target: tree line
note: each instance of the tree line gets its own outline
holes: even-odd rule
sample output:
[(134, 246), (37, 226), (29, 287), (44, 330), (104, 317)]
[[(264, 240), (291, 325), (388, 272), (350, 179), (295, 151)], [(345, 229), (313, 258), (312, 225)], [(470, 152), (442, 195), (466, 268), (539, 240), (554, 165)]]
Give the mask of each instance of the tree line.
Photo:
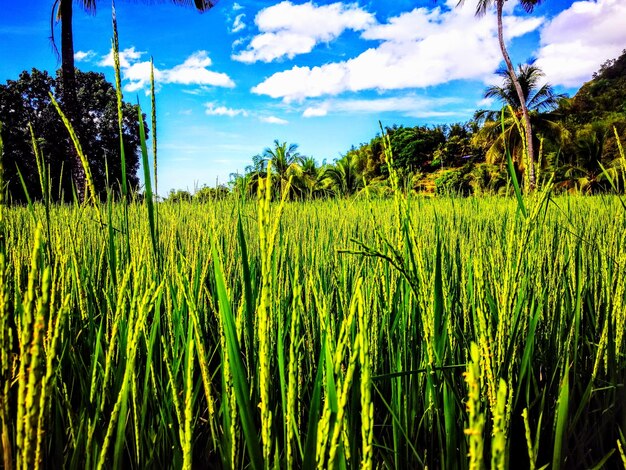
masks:
[[(611, 189), (607, 173), (624, 187), (625, 166), (620, 154), (618, 138), (626, 141), (626, 50), (619, 58), (607, 61), (572, 98), (557, 94), (544, 80), (541, 70), (531, 63), (518, 66), (516, 73), (533, 128), (534, 155), (528, 151), (520, 102), (507, 70), (500, 70), (501, 84), (488, 87), (483, 94), (499, 104), (494, 109), (480, 110), (468, 122), (430, 126), (390, 126), (384, 129), (390, 141), (397, 175), (404, 190), (435, 194), (504, 194), (511, 190), (506, 165), (506, 154), (510, 151), (519, 179), (527, 189), (532, 187), (529, 168), (534, 168), (535, 185), (553, 177), (557, 190), (595, 193)], [(0, 86), (0, 130), (4, 148), (2, 160), (5, 200), (24, 203), (26, 192), (35, 200), (42, 196), (31, 131), (43, 157), (50, 180), (49, 190), (52, 200), (71, 201), (77, 191), (72, 171), (74, 155), (69, 136), (51, 101), (50, 94), (65, 106), (61, 71), (56, 77), (34, 69)], [(303, 155), (296, 144), (277, 141), (256, 156), (242, 174), (232, 174), (230, 184), (216, 188), (202, 187), (194, 194), (178, 190), (169, 194), (167, 199), (205, 201), (223, 198), (234, 193), (250, 197), (256, 194), (258, 180), (265, 177), (270, 165), (274, 174), (275, 192), (280, 194), (291, 180), (289, 197), (294, 200), (352, 196), (361, 192), (383, 195), (390, 193), (389, 170), (381, 134), (353, 148), (333, 162), (320, 164), (312, 157)], [(115, 89), (101, 73), (75, 72), (77, 89), (76, 98), (82, 111), (74, 126), (89, 159), (96, 187), (104, 199), (108, 190), (119, 191), (121, 175)], [(139, 130), (136, 105), (123, 103), (123, 136), (129, 185), (139, 192)]]
[[(626, 141), (626, 49), (619, 58), (606, 61), (600, 69), (572, 98), (556, 93), (544, 79), (542, 71), (532, 63), (517, 66), (516, 76), (523, 92), (524, 103), (533, 129), (532, 148), (528, 148), (521, 104), (514, 82), (506, 69), (500, 70), (501, 84), (488, 87), (483, 96), (494, 99), (499, 105), (496, 109), (476, 111), (472, 119), (468, 122), (431, 126), (393, 126), (385, 128), (391, 145), (395, 169), (404, 190), (429, 193), (462, 195), (477, 194), (503, 194), (512, 191), (506, 166), (507, 151), (511, 155), (518, 178), (527, 190), (552, 178), (557, 191), (573, 191), (581, 193), (596, 193), (612, 189), (609, 178), (621, 183), (620, 189), (625, 188), (626, 162), (620, 152), (619, 143)], [(268, 163), (272, 164), (277, 192), (291, 178), (291, 197), (295, 199), (353, 195), (362, 191), (381, 194), (390, 193), (389, 170), (381, 134), (351, 149), (333, 163), (319, 165), (312, 159), (298, 154), (296, 145), (275, 141), (274, 145), (252, 159), (252, 163), (243, 174), (232, 175), (231, 190), (254, 194), (258, 178), (265, 177)]]

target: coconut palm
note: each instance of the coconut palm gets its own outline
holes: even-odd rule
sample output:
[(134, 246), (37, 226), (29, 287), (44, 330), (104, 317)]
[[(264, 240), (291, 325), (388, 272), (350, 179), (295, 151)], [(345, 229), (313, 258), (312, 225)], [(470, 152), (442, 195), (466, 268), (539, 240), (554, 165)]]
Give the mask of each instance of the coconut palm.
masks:
[(618, 155), (617, 157), (609, 150), (613, 136), (614, 123), (599, 120), (588, 124), (578, 126), (569, 146), (566, 159), (556, 170), (557, 180), (561, 180), (560, 188), (575, 189), (580, 192), (591, 193), (598, 191), (607, 191), (610, 187), (609, 178), (620, 187), (624, 187), (625, 166), (622, 158)]
[[(80, 114), (78, 106), (76, 80), (75, 75), (73, 29), (72, 25), (73, 19), (73, 2), (77, 3), (86, 11), (90, 13), (96, 13), (97, 0), (53, 0), (52, 13), (57, 22), (61, 21), (61, 71), (64, 111), (75, 127), (80, 124), (77, 118)], [(71, 164), (73, 177), (78, 190), (78, 194), (81, 198), (84, 185), (84, 173), (77, 154)], [(214, 6), (217, 0), (171, 0), (173, 4), (193, 6), (200, 12), (206, 11)], [(54, 48), (56, 49), (54, 38), (54, 28), (52, 28), (51, 37)]]
[[(254, 186), (257, 179), (266, 175), (268, 163), (272, 165), (273, 181), (276, 186), (275, 190), (281, 195), (290, 177), (298, 172), (299, 166), (302, 162), (303, 158), (298, 152), (298, 145), (280, 141), (275, 139), (272, 147), (265, 148), (262, 154), (253, 157), (253, 166), (246, 168), (246, 172), (254, 175), (251, 182)], [(293, 187), (291, 191), (295, 191)]]
[(362, 178), (357, 169), (357, 160), (353, 153), (348, 153), (342, 158), (336, 161), (334, 165), (328, 167), (324, 173), (324, 177), (328, 178), (332, 183), (332, 185), (337, 193), (343, 196), (349, 196), (357, 192), (362, 186)]
[[(62, 77), (64, 90), (67, 95), (66, 102), (66, 107), (75, 104), (76, 96), (73, 33), (72, 25), (73, 17), (73, 5), (74, 1), (80, 5), (84, 10), (90, 13), (96, 13), (97, 0), (54, 0), (52, 10), (56, 17), (56, 20), (61, 22), (61, 45)], [(199, 11), (203, 12), (208, 10), (214, 6), (217, 0), (171, 0), (173, 4), (193, 6)], [(54, 45), (54, 35), (52, 35), (53, 43)]]
[(294, 169), (294, 179), (293, 183), (294, 187), (299, 193), (300, 199), (313, 199), (326, 197), (331, 193), (330, 182), (326, 177), (326, 166), (319, 167), (313, 157), (304, 157), (301, 161), (299, 166)]
[[(506, 69), (501, 69), (496, 72), (503, 80), (501, 85), (492, 85), (485, 90), (484, 97), (497, 99), (504, 105), (512, 106), (519, 118), (522, 114), (522, 109), (524, 105), (529, 111), (542, 112), (553, 110), (565, 95), (555, 93), (552, 86), (548, 83), (540, 84), (544, 74), (541, 69), (533, 64), (519, 64), (517, 72), (517, 79), (522, 90), (522, 102), (516, 91), (514, 82)], [(496, 121), (500, 119), (500, 111), (486, 110), (480, 110), (476, 115), (476, 119), (492, 120)]]
[(485, 98), (497, 98), (504, 107), (504, 133), (501, 124), (501, 110), (480, 110), (476, 112), (475, 119), (480, 123), (484, 124), (479, 136), (485, 138), (490, 142), (486, 157), (488, 162), (496, 163), (503, 154), (506, 146), (510, 150), (521, 169), (528, 168), (528, 177), (531, 187), (530, 170), (534, 167), (523, 160), (523, 136), (519, 133), (517, 123), (523, 115), (522, 107), (527, 107), (529, 121), (535, 129), (536, 134), (533, 138), (533, 147), (537, 142), (537, 135), (559, 140), (566, 135), (563, 127), (550, 112), (554, 110), (564, 95), (556, 94), (550, 84), (541, 82), (544, 75), (540, 68), (532, 64), (518, 65), (516, 78), (522, 90), (523, 101), (520, 101), (514, 82), (506, 69), (502, 69), (497, 72), (503, 79), (502, 84), (488, 87), (484, 93)]
[[(502, 55), (505, 62), (507, 71), (521, 105), (525, 135), (530, 163), (528, 171), (529, 182), (532, 189), (536, 183), (535, 179), (534, 164), (535, 153), (530, 118), (524, 95), (523, 89), (517, 77), (511, 60), (505, 45), (503, 33), (503, 7), (506, 0), (477, 0), (476, 16), (483, 16), (491, 6), (495, 4), (497, 16), (498, 39)], [(520, 0), (519, 4), (527, 13), (531, 13), (535, 6), (539, 4), (541, 0)], [(465, 0), (459, 0), (458, 4), (462, 4)]]

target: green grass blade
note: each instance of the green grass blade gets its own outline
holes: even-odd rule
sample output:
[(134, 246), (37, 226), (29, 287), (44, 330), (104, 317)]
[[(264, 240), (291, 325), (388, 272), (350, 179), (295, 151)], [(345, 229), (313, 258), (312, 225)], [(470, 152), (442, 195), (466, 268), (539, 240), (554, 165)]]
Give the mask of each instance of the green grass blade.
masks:
[(158, 264), (160, 262), (160, 258), (157, 243), (157, 239), (155, 223), (154, 204), (148, 156), (145, 131), (143, 121), (143, 115), (140, 107), (138, 104), (138, 116), (141, 146), (142, 160), (142, 164), (144, 171), (145, 192), (144, 197), (148, 213), (150, 232), (154, 256)]
[(244, 327), (246, 331), (247, 356), (250, 363), (249, 365), (251, 370), (256, 370), (256, 362), (255, 357), (252, 351), (254, 340), (254, 321), (255, 307), (253, 298), (252, 281), (248, 255), (247, 244), (243, 228), (241, 217), (241, 212), (239, 210), (237, 228), (238, 244), (241, 255), (241, 264), (243, 280), (245, 307)]
[(553, 469), (558, 470), (561, 468), (563, 461), (563, 446), (566, 433), (569, 410), (569, 367), (567, 367), (565, 371), (559, 394), (557, 407), (556, 420), (554, 439), (554, 445), (552, 465)]
[[(88, 159), (83, 151), (77, 135), (70, 121), (65, 115), (51, 92), (49, 94), (51, 101), (69, 133), (84, 170), (87, 185), (90, 195), (100, 223), (102, 225), (101, 215), (97, 205), (97, 194), (93, 178)], [(90, 198), (85, 195), (85, 202), (87, 202)]]
[(152, 57), (151, 59), (151, 71), (150, 80), (151, 86), (150, 90), (151, 100), (152, 135), (152, 144), (154, 181), (155, 194), (158, 198), (158, 194), (157, 149), (157, 130), (156, 107), (156, 92), (155, 87), (154, 66), (154, 62)]
[(308, 417), (308, 425), (303, 457), (302, 458), (303, 470), (312, 470), (316, 468), (316, 449), (318, 422), (320, 413), (321, 403), (321, 395), (324, 378), (325, 362), (325, 353), (322, 351), (319, 358), (312, 394), (310, 401), (310, 405)]
[(222, 272), (221, 263), (214, 240), (213, 239), (212, 253), (219, 308), (219, 313), (222, 317), (227, 346), (227, 350), (230, 360), (236, 399), (241, 418), (241, 424), (252, 467), (256, 470), (261, 470), (263, 466), (263, 460), (254, 420), (254, 414), (249, 395), (250, 389), (246, 380), (247, 375), (241, 357), (241, 351), (237, 337), (236, 327)]
[[(511, 154), (509, 148), (505, 144), (505, 148), (507, 160), (507, 168), (513, 184), (514, 190), (517, 200), (519, 209), (522, 213), (525, 218), (527, 217), (527, 211), (523, 199), (519, 184), (513, 163)], [(504, 107), (501, 114), (501, 126), (503, 139), (504, 141), (505, 129)]]
[(123, 139), (123, 95), (121, 81), (121, 72), (119, 52), (119, 47), (118, 32), (115, 7), (113, 4), (112, 9), (112, 24), (113, 32), (112, 47), (114, 63), (115, 78), (117, 105), (118, 123), (118, 127), (120, 146), (120, 152), (121, 174), (122, 179), (121, 184), (122, 193), (125, 198), (128, 197), (126, 165), (125, 151)]

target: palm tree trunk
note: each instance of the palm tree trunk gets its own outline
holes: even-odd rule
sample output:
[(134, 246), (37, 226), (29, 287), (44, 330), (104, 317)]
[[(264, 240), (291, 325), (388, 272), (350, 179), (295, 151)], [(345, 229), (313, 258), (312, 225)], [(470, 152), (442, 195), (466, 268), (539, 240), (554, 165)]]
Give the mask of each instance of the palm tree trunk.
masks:
[(60, 7), (61, 29), (61, 47), (62, 69), (62, 75), (64, 96), (64, 100), (67, 105), (70, 100), (76, 101), (76, 90), (73, 41), (72, 16), (73, 15), (72, 0), (60, 0)]
[(497, 10), (498, 36), (501, 51), (504, 59), (511, 79), (515, 87), (521, 105), (524, 122), (528, 155), (528, 163), (529, 189), (533, 190), (536, 186), (534, 165), (534, 148), (532, 131), (528, 109), (526, 105), (526, 97), (525, 97), (504, 42), (503, 33), (503, 24), (502, 17), (504, 0), (496, 0)]
[[(72, 7), (72, 0), (60, 0), (61, 36), (62, 78), (64, 111), (75, 130), (78, 134), (80, 125), (77, 95), (77, 90), (75, 74), (74, 53), (72, 19), (73, 14)], [(81, 162), (77, 152), (72, 146), (70, 150), (71, 157), (70, 166), (74, 182), (78, 195), (79, 201), (83, 201), (85, 184), (85, 177)]]

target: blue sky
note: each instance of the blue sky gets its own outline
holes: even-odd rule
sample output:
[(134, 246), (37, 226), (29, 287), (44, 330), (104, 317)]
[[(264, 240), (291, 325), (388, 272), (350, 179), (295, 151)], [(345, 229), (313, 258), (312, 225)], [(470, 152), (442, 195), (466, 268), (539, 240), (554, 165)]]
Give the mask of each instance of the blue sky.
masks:
[[(475, 0), (466, 0), (463, 7), (456, 7), (456, 0), (421, 1), (391, 0), (344, 2), (221, 0), (213, 10), (203, 14), (168, 2), (118, 1), (116, 5), (122, 57), (125, 100), (138, 101), (148, 110), (149, 58), (154, 57), (158, 85), (159, 192), (164, 195), (172, 188), (188, 189), (227, 181), (231, 172), (242, 171), (252, 158), (276, 139), (299, 144), (301, 154), (312, 156), (319, 162), (337, 159), (351, 147), (367, 141), (377, 133), (379, 119), (384, 125), (399, 124), (410, 126), (469, 120), (475, 109), (492, 105), (481, 98), (485, 86), (494, 82), (494, 73), (502, 64), (496, 36), (495, 12), (474, 18)], [(529, 16), (511, 0), (506, 3), (505, 32), (513, 61), (518, 64), (534, 58), (546, 73), (546, 79), (561, 92), (573, 94), (605, 60), (617, 57), (626, 46), (626, 2), (622, 0), (546, 0)], [(20, 72), (35, 67), (53, 72), (60, 64), (49, 41), (52, 0), (3, 1), (3, 14), (0, 18), (0, 81), (17, 78)], [(103, 0), (94, 16), (75, 8), (74, 23), (76, 64), (79, 69), (102, 72), (113, 82), (109, 56), (112, 31), (110, 2)], [(60, 41), (60, 27), (54, 30)]]

